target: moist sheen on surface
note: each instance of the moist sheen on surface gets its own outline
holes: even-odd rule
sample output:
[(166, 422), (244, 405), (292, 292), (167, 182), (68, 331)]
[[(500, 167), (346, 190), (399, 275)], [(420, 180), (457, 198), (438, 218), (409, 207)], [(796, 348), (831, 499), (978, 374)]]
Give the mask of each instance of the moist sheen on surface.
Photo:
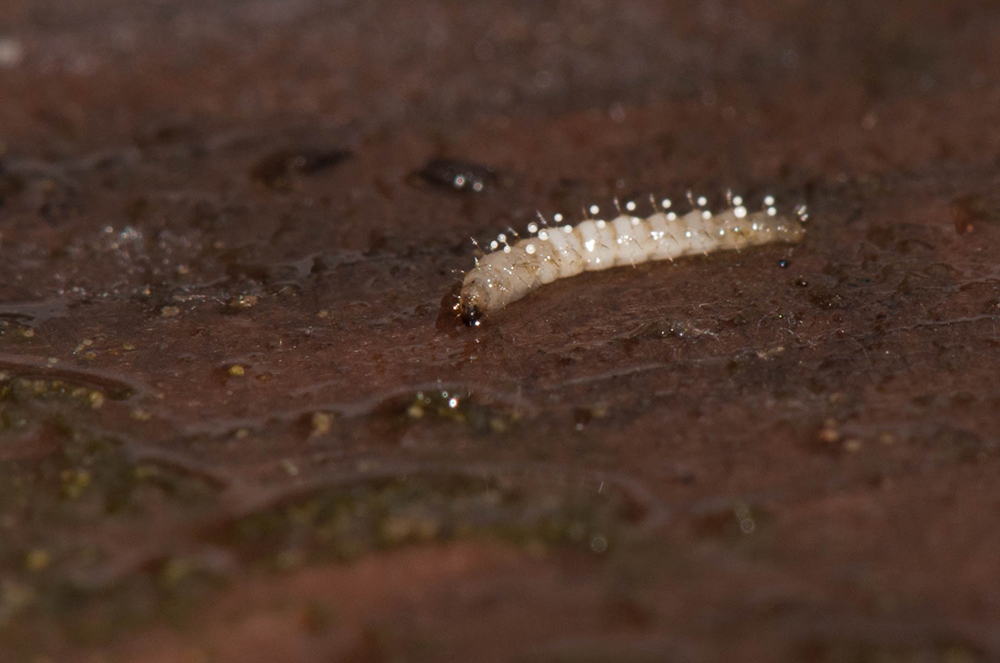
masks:
[(621, 265), (635, 265), (654, 260), (669, 260), (688, 255), (741, 248), (770, 243), (796, 243), (804, 237), (805, 209), (801, 208), (793, 215), (779, 214), (772, 205), (759, 212), (748, 213), (745, 207), (739, 205), (716, 215), (698, 209), (681, 216), (671, 213), (658, 212), (646, 218), (622, 215), (610, 221), (586, 220), (575, 226), (568, 225), (543, 227), (535, 234), (503, 246), (479, 259), (475, 267), (464, 278), (457, 307), (463, 321), (474, 326), (483, 314), (497, 310), (523, 297), (532, 290), (557, 279), (571, 277), (586, 271), (597, 271)]

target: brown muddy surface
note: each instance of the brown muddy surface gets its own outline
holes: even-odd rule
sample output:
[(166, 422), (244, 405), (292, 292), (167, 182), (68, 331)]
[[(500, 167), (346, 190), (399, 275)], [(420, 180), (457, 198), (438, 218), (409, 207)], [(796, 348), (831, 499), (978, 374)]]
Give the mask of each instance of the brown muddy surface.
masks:
[[(993, 2), (740, 0), (693, 2), (322, 2), (318, 0), (4, 0), (0, 13), (0, 661), (44, 662), (735, 661), (980, 661), (1000, 659), (1000, 335), (1000, 10)], [(555, 282), (469, 330), (450, 311), (459, 271), (473, 263), (470, 242), (560, 211), (573, 219), (584, 204), (727, 189), (811, 206), (806, 242), (612, 270)]]

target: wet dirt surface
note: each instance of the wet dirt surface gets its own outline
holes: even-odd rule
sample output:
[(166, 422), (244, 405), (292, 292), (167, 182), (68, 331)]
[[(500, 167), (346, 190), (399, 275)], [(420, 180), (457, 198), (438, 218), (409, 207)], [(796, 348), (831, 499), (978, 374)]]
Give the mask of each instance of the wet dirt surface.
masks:
[[(1000, 187), (1000, 10), (987, 2), (510, 2), (246, 2), (6, 0), (0, 14), (0, 661), (46, 661), (980, 661), (1000, 659), (1000, 531), (994, 526), (1000, 502)], [(611, 270), (554, 282), (469, 330), (450, 311), (458, 275), (473, 263), (470, 243), (559, 211), (574, 220), (583, 204), (727, 189), (811, 206), (806, 242)]]

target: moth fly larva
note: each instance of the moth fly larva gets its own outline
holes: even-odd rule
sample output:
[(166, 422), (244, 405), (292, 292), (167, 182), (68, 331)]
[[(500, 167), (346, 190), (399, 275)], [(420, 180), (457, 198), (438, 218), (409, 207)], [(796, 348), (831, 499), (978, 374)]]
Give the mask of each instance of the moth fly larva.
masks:
[(632, 215), (637, 206), (630, 200), (614, 219), (606, 221), (598, 217), (600, 210), (595, 204), (584, 210), (586, 219), (575, 226), (564, 224), (562, 215), (556, 214), (552, 226), (540, 215), (541, 224), (529, 223), (527, 237), (517, 238), (502, 233), (488, 245), (489, 250), (465, 276), (455, 308), (467, 325), (477, 326), (481, 317), (523, 297), (533, 289), (561, 278), (622, 265), (634, 265), (657, 260), (672, 260), (681, 256), (742, 248), (771, 243), (796, 243), (804, 238), (807, 215), (806, 205), (799, 205), (792, 214), (779, 213), (774, 196), (765, 196), (760, 211), (749, 211), (741, 196), (727, 192), (728, 208), (720, 212), (710, 211), (706, 197), (687, 193), (692, 210), (678, 215), (670, 198), (653, 203), (654, 213), (645, 219)]

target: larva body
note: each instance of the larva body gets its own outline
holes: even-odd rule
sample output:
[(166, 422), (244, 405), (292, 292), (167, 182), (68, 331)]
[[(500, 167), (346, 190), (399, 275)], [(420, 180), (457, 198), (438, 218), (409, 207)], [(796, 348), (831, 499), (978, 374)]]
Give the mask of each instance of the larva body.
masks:
[[(770, 195), (762, 211), (749, 213), (739, 197), (733, 198), (734, 206), (719, 214), (696, 208), (683, 216), (663, 210), (645, 218), (622, 214), (610, 221), (586, 220), (576, 225), (543, 226), (530, 225), (531, 236), (509, 243), (503, 234), (491, 246), (494, 250), (478, 260), (476, 265), (464, 278), (457, 308), (463, 320), (470, 325), (476, 325), (483, 314), (500, 309), (542, 285), (588, 271), (602, 270), (621, 265), (636, 265), (653, 260), (669, 260), (688, 255), (735, 249), (770, 243), (796, 243), (804, 237), (805, 207), (799, 207), (794, 215), (779, 214)], [(662, 203), (665, 210), (670, 207), (670, 200)]]

